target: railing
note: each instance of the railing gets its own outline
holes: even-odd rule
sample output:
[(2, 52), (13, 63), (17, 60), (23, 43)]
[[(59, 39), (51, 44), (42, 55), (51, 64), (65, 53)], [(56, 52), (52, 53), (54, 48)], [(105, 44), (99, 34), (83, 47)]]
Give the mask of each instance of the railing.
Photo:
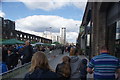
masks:
[(0, 79), (5, 80), (9, 80), (11, 78), (15, 78), (17, 76), (22, 74), (23, 73), (27, 72), (30, 67), (30, 64), (32, 63), (27, 63), (19, 67), (17, 67), (4, 73), (0, 74)]
[[(8, 71), (1, 74), (0, 75), (0, 80), (2, 79), (3, 80), (12, 80), (12, 78), (20, 78), (24, 78), (25, 74), (29, 71), (28, 70), (30, 67), (31, 62), (29, 63), (27, 63), (19, 67), (17, 67), (13, 69)], [(51, 60), (53, 59), (51, 59), (49, 60), (50, 57), (55, 55), (60, 54), (61, 50), (60, 52), (60, 49), (55, 49), (57, 50), (53, 50), (51, 55), (51, 53), (48, 52), (50, 51), (47, 51), (45, 52), (47, 57), (48, 57), (49, 62)], [(23, 75), (23, 77), (20, 76)], [(19, 80), (20, 80), (21, 79), (19, 79)]]

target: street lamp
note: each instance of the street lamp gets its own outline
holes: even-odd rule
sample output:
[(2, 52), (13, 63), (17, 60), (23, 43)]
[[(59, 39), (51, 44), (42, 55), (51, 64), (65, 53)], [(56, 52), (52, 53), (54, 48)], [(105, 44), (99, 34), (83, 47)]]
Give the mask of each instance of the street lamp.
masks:
[(50, 32), (51, 38), (52, 40), (52, 27), (48, 27), (50, 28)]
[(52, 27), (45, 28), (46, 30), (46, 39), (47, 37), (48, 31), (49, 33), (49, 34), (51, 37), (52, 40), (52, 36), (51, 31)]

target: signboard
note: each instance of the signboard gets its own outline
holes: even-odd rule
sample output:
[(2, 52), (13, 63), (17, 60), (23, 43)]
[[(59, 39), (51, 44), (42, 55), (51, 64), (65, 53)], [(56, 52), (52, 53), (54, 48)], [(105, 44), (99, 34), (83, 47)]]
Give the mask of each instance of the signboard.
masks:
[(85, 30), (85, 26), (80, 26), (80, 33), (84, 32)]

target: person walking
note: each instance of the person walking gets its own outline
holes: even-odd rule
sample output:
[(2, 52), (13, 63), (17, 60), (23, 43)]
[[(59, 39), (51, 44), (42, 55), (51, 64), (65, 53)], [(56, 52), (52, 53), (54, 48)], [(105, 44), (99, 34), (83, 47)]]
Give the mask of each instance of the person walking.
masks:
[(87, 59), (83, 59), (81, 60), (80, 71), (80, 80), (87, 80)]
[(25, 75), (24, 80), (57, 80), (58, 79), (58, 75), (54, 72), (52, 72), (48, 63), (48, 61), (47, 57), (46, 57), (44, 52), (39, 51), (39, 52), (34, 53), (34, 54), (31, 61), (31, 66), (28, 73)]
[(6, 61), (6, 65), (7, 63), (8, 70), (10, 70), (14, 68), (14, 58), (15, 60), (14, 54), (11, 47), (10, 49), (9, 47), (8, 51), (8, 55)]
[(120, 75), (120, 63), (119, 59), (115, 57), (110, 55), (107, 47), (106, 46), (102, 46), (100, 49), (100, 55), (93, 57), (89, 63), (87, 70), (89, 73), (95, 72), (94, 73), (94, 79), (97, 80), (115, 80), (115, 73), (117, 70)]
[[(74, 52), (74, 54), (72, 54), (71, 58), (70, 58), (71, 60), (70, 60), (70, 66), (71, 66), (71, 76), (70, 77), (71, 79), (80, 79), (80, 65), (81, 65), (81, 59), (77, 56), (79, 52), (78, 49), (75, 48), (73, 49), (72, 49), (73, 51), (72, 52)], [(75, 50), (75, 51), (74, 51)]]
[(2, 60), (5, 64), (7, 59), (8, 53), (8, 49), (6, 45), (2, 45), (2, 52), (1, 50), (2, 54)]
[(61, 49), (63, 55), (64, 53), (64, 48), (66, 47), (62, 46)]
[(62, 80), (69, 80), (71, 72), (70, 62), (70, 58), (68, 56), (64, 56), (62, 59), (63, 62), (57, 65), (56, 70), (56, 74), (57, 72), (60, 76)]
[[(0, 74), (8, 71), (8, 69), (6, 64), (3, 60), (2, 62), (2, 53), (0, 53), (0, 67), (1, 71), (0, 69)], [(1, 51), (2, 51), (1, 47), (0, 50)]]
[(33, 49), (31, 45), (30, 46), (30, 41), (26, 41), (25, 44), (23, 52), (23, 56), (22, 63), (23, 64), (30, 62), (33, 54)]

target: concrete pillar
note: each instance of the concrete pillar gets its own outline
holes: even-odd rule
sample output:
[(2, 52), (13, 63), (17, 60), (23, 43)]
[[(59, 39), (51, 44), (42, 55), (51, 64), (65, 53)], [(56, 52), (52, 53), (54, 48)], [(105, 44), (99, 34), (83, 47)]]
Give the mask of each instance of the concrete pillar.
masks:
[(108, 37), (107, 44), (109, 48), (110, 54), (115, 56), (115, 45), (116, 33), (116, 23), (113, 24), (107, 27), (110, 27), (107, 29), (109, 29), (108, 33)]
[[(105, 11), (104, 12), (103, 11), (102, 12), (99, 11), (99, 16), (98, 17), (99, 19), (98, 20), (99, 20), (99, 23), (98, 23), (98, 52), (99, 51), (101, 46), (106, 45), (106, 40), (108, 40), (106, 39), (107, 37), (106, 36), (107, 36), (106, 13)], [(99, 53), (99, 52), (98, 53)]]
[(97, 6), (98, 8), (97, 4), (99, 3), (95, 2), (94, 1), (92, 8), (92, 15), (93, 17), (92, 18), (93, 24), (91, 38), (91, 46), (92, 50), (91, 55), (92, 57), (98, 53), (98, 15), (99, 17), (98, 12)]

